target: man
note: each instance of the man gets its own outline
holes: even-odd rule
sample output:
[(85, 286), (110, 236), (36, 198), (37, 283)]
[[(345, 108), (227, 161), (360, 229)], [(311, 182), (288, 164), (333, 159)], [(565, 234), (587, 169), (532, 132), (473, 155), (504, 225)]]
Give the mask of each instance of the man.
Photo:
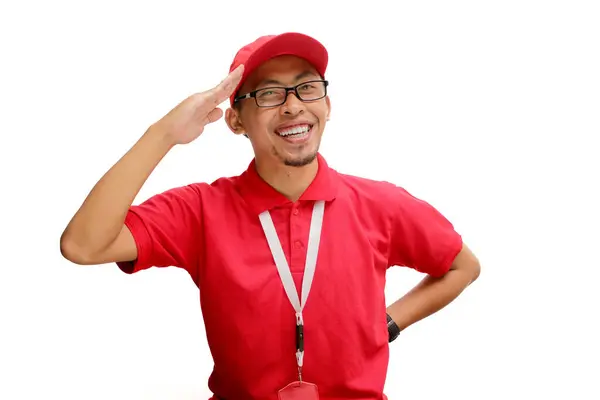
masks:
[[(446, 306), (479, 276), (479, 263), (450, 224), (436, 209), (392, 184), (342, 174), (329, 167), (318, 149), (331, 110), (325, 75), (328, 60), (327, 51), (319, 41), (301, 34), (290, 33), (262, 37), (238, 51), (227, 77), (213, 89), (189, 97), (154, 124), (124, 156), (97, 183), (60, 238), (62, 255), (76, 264), (116, 263), (126, 274), (154, 267), (174, 266), (186, 269), (198, 287), (208, 343), (215, 362), (208, 386), (218, 399), (382, 399), (388, 361), (388, 344), (404, 329)], [(159, 193), (138, 206), (131, 206), (139, 190), (166, 153), (175, 146), (192, 142), (207, 126), (224, 116), (218, 105), (229, 98), (231, 107), (225, 113), (226, 124), (235, 134), (247, 136), (256, 156), (241, 175), (206, 183), (196, 183)], [(416, 288), (386, 309), (384, 292), (386, 269), (395, 265), (408, 266), (428, 275)]]

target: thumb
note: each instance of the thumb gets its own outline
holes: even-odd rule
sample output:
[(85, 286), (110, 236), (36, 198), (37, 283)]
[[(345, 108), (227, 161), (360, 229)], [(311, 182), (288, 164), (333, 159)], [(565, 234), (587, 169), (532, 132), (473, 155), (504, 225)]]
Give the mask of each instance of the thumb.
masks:
[(205, 124), (209, 124), (214, 122), (220, 119), (223, 115), (223, 111), (222, 109), (217, 107), (211, 111), (210, 111), (206, 117), (206, 119)]

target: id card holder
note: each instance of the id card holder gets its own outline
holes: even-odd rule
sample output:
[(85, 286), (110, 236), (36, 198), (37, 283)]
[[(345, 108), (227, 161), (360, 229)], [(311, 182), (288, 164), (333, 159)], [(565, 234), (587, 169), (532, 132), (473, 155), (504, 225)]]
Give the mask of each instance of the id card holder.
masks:
[(308, 382), (302, 381), (296, 381), (289, 384), (283, 388), (279, 390), (278, 395), (278, 400), (319, 400), (318, 390), (316, 385)]

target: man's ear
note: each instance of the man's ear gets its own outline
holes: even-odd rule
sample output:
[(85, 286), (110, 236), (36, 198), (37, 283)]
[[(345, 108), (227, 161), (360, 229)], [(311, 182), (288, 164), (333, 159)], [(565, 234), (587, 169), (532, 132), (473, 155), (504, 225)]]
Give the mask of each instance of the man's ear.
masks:
[(244, 128), (238, 111), (232, 108), (228, 108), (225, 113), (225, 120), (230, 130), (235, 134), (242, 134), (246, 132)]
[(331, 102), (329, 96), (327, 96), (325, 100), (326, 100), (327, 108), (328, 108), (327, 113), (327, 115), (326, 120), (328, 121), (330, 120), (331, 108)]

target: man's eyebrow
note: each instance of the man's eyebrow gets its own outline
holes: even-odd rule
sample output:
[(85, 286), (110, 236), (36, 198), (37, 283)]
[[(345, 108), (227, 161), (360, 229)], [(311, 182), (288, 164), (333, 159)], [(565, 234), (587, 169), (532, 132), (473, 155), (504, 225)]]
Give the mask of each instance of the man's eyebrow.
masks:
[[(257, 88), (267, 85), (285, 86), (283, 83), (277, 80), (273, 79), (265, 79), (260, 82), (256, 85), (256, 89)], [(311, 71), (307, 70), (299, 74), (294, 78), (296, 82), (301, 79), (309, 77), (316, 77), (319, 75)]]

